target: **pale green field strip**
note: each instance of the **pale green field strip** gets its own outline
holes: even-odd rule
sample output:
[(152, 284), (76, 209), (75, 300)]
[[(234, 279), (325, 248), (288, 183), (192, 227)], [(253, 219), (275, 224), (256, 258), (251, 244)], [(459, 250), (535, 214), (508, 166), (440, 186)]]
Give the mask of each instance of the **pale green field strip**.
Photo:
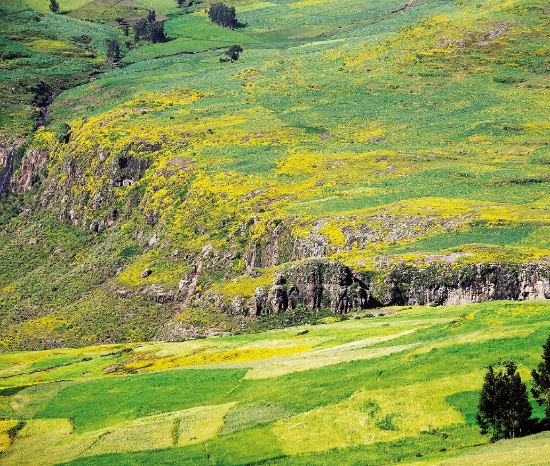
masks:
[(198, 407), (187, 410), (142, 418), (134, 421), (110, 426), (106, 429), (75, 435), (71, 421), (63, 419), (30, 420), (19, 433), (19, 439), (4, 457), (0, 459), (1, 464), (30, 466), (38, 464), (48, 466), (84, 456), (90, 456), (107, 453), (115, 453), (176, 447), (199, 443), (215, 436), (223, 426), (223, 418), (235, 404), (231, 403), (225, 405)]
[(513, 439), (509, 441), (502, 441), (495, 444), (482, 447), (474, 452), (467, 454), (453, 460), (440, 463), (443, 466), (455, 466), (467, 464), (473, 466), (514, 466), (518, 464), (523, 464), (535, 466), (549, 465), (550, 451), (550, 434), (546, 432), (527, 438), (517, 439)]

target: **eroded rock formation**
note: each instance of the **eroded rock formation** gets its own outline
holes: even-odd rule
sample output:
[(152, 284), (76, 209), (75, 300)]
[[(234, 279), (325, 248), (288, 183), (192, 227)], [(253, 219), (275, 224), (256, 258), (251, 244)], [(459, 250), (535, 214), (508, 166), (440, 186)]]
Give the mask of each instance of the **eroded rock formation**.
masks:
[(257, 288), (248, 306), (249, 315), (260, 315), (285, 312), (301, 306), (310, 311), (328, 308), (337, 314), (346, 313), (354, 309), (365, 309), (391, 305), (446, 305), (463, 304), (493, 300), (515, 300), (550, 299), (550, 264), (542, 263), (516, 264), (476, 264), (458, 268), (447, 265), (432, 265), (423, 269), (405, 265), (374, 273), (355, 273), (349, 268), (336, 261), (324, 259), (316, 259), (300, 262), (279, 270), (270, 289)]

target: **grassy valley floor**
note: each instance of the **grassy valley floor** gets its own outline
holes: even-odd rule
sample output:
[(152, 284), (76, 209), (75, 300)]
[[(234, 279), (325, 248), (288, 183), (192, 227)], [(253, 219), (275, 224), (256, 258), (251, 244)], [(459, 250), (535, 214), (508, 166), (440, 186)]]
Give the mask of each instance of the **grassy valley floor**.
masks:
[[(474, 420), (485, 368), (510, 359), (515, 361), (523, 378), (529, 380), (529, 370), (540, 361), (541, 347), (550, 333), (550, 303), (543, 301), (526, 302), (494, 302), (461, 306), (393, 308), (379, 314), (357, 314), (342, 322), (328, 317), (322, 323), (253, 335), (239, 335), (176, 343), (147, 343), (0, 354), (1, 465), (124, 465), (199, 464), (234, 465), (257, 464), (321, 465), (442, 464), (526, 465), (545, 464), (550, 453), (549, 433), (488, 445), (488, 437), (481, 436)], [(543, 410), (535, 405), (535, 417), (543, 417)]]

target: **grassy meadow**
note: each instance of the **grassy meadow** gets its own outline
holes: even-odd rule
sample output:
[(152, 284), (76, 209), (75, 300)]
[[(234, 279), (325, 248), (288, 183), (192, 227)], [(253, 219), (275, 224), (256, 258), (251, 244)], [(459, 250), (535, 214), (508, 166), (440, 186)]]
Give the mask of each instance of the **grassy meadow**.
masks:
[(72, 87), (87, 81), (91, 75), (98, 72), (105, 62), (106, 40), (111, 39), (121, 40), (123, 36), (119, 31), (101, 24), (81, 21), (64, 15), (49, 14), (49, 2), (40, 2), (48, 12), (38, 11), (19, 0), (3, 0), (0, 4), (0, 56), (1, 60), (0, 73), (0, 144), (19, 139), (24, 139), (36, 129), (39, 112), (38, 108), (46, 103), (51, 93)]
[[(262, 240), (274, 221), (287, 222), (294, 237), (324, 236), (327, 253), (355, 267), (372, 269), (380, 257), (421, 262), (424, 256), (458, 254), (458, 262), (517, 261), (540, 260), (548, 257), (548, 135), (548, 91), (542, 80), (546, 71), (544, 53), (535, 46), (542, 24), (542, 3), (509, 2), (420, 2), (405, 13), (391, 14), (401, 2), (351, 2), (343, 13), (338, 2), (246, 3), (237, 17), (247, 26), (232, 32), (208, 24), (204, 12), (170, 18), (165, 25), (172, 40), (131, 50), (124, 59), (133, 65), (107, 74), (93, 84), (65, 92), (51, 108), (52, 122), (70, 120), (76, 139), (65, 148), (58, 148), (60, 166), (69, 151), (80, 163), (88, 181), (81, 189), (91, 197), (105, 186), (87, 155), (88, 147), (102, 147), (114, 158), (135, 137), (163, 143), (154, 155), (151, 168), (135, 186), (113, 192), (119, 203), (139, 190), (141, 210), (159, 212), (160, 248), (197, 250), (210, 243), (217, 251), (234, 248), (234, 230), (254, 216), (257, 222), (251, 235)], [(141, 255), (119, 279), (126, 285), (136, 285), (133, 268), (141, 269), (165, 252), (157, 251)], [(218, 63), (222, 53), (214, 49), (237, 42), (246, 49), (235, 64)], [(79, 204), (86, 221), (102, 212)], [(169, 169), (179, 157), (186, 159), (186, 169)], [(145, 107), (147, 112), (135, 117), (135, 109)], [(232, 269), (239, 273), (243, 263), (235, 262)], [(406, 225), (407, 236), (396, 233)], [(179, 280), (178, 270), (171, 281)]]
[[(377, 465), (399, 463), (425, 465), (484, 464), (547, 465), (550, 441), (547, 432), (515, 440), (488, 444), (488, 437), (480, 435), (474, 419), (485, 368), (513, 358), (528, 385), (530, 368), (536, 367), (550, 330), (547, 317), (550, 307), (544, 300), (525, 303), (500, 302), (433, 308), (392, 308), (379, 315), (359, 313), (340, 323), (329, 317), (317, 324), (251, 335), (238, 335), (175, 343), (144, 343), (0, 354), (0, 465), (89, 465), (208, 464), (225, 465), (264, 464), (283, 465), (360, 464)], [(544, 411), (533, 403), (535, 417), (542, 418)]]

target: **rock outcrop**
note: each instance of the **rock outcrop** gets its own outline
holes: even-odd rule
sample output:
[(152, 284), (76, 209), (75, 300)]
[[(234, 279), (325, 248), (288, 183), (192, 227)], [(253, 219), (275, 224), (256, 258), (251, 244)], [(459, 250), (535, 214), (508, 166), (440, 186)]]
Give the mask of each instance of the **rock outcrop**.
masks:
[(113, 159), (109, 174), (111, 186), (119, 187), (124, 186), (130, 186), (134, 183), (142, 178), (150, 163), (148, 160), (140, 157), (123, 154), (118, 157)]
[[(294, 242), (289, 225), (275, 220), (272, 224), (267, 225), (265, 234), (258, 238), (250, 239), (247, 248), (245, 256), (245, 266), (248, 271), (256, 267), (272, 267), (286, 262), (294, 258), (293, 243)], [(245, 230), (251, 226), (255, 225), (257, 220), (253, 217), (243, 229)]]
[(30, 191), (40, 178), (41, 173), (45, 170), (48, 157), (48, 152), (44, 150), (32, 148), (25, 152), (22, 160), (20, 169), (17, 177), (13, 180), (17, 191)]
[(0, 170), (4, 169), (8, 166), (9, 160), (10, 159), (13, 148), (13, 146), (9, 145), (0, 145)]
[(297, 263), (279, 271), (275, 279), (274, 285), (267, 291), (260, 287), (256, 289), (249, 307), (251, 315), (259, 315), (285, 312), (301, 306), (306, 309), (313, 311), (323, 308), (329, 308), (335, 313), (340, 314), (348, 312), (354, 308), (361, 308), (374, 307), (377, 303), (372, 301), (369, 286), (358, 276), (353, 274), (349, 268), (336, 261), (324, 259), (315, 259)]
[[(394, 216), (386, 214), (378, 214), (366, 218), (348, 217), (346, 226), (331, 226), (331, 219), (320, 219), (305, 227), (309, 232), (304, 236), (296, 233), (293, 229), (294, 219), (290, 218), (275, 220), (263, 224), (255, 216), (240, 228), (244, 237), (248, 232), (248, 239), (245, 257), (246, 271), (256, 268), (269, 268), (282, 265), (288, 262), (310, 259), (321, 259), (332, 254), (355, 249), (366, 249), (373, 244), (401, 242), (424, 236), (430, 233), (452, 231), (460, 224), (468, 221), (471, 216), (467, 215), (452, 219), (442, 219), (435, 216)], [(329, 227), (341, 237), (340, 243), (331, 242), (327, 233), (322, 230)]]
[(336, 261), (324, 259), (313, 259), (294, 264), (277, 272), (273, 286), (269, 289), (257, 288), (248, 306), (249, 315), (261, 315), (286, 312), (301, 306), (310, 311), (327, 308), (336, 314), (347, 313), (354, 309), (365, 309), (391, 305), (446, 305), (463, 304), (493, 300), (525, 300), (550, 298), (550, 263), (508, 264), (478, 264), (457, 268), (447, 264), (418, 268), (404, 265), (374, 273), (354, 273), (351, 269)]
[(0, 146), (0, 197), (9, 191), (11, 178), (13, 172), (15, 155), (20, 143), (20, 142), (10, 146)]
[(439, 266), (433, 265), (423, 269), (417, 269), (410, 267), (395, 268), (384, 285), (390, 284), (389, 289), (385, 289), (381, 301), (389, 304), (432, 305), (446, 305), (465, 304), (490, 300), (508, 300), (543, 299), (550, 298), (550, 265), (542, 263), (532, 264), (476, 264), (457, 269), (447, 266)]

